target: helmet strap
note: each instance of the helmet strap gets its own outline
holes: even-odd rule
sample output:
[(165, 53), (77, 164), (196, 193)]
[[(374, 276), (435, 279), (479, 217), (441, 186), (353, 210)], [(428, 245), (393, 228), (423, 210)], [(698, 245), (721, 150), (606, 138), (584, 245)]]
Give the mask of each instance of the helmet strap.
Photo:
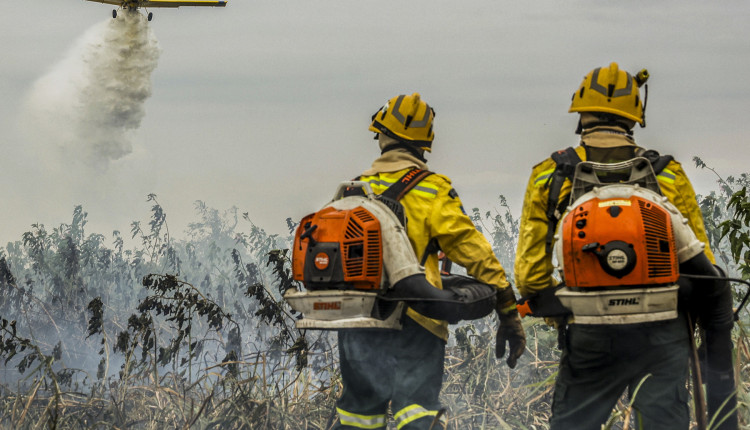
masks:
[(426, 163), (426, 160), (421, 152), (412, 145), (400, 141), (390, 145), (386, 147), (381, 151), (381, 155), (389, 151), (401, 148), (405, 149), (418, 159), (421, 161)]

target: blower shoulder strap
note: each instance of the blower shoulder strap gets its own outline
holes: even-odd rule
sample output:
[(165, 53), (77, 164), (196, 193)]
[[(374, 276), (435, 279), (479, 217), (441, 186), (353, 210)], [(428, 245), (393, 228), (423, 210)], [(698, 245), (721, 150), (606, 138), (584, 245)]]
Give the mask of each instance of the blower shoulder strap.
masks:
[(408, 219), (407, 219), (404, 208), (400, 201), (406, 193), (417, 185), (424, 178), (432, 174), (431, 172), (415, 168), (405, 173), (400, 179), (390, 186), (382, 193), (375, 198), (388, 207), (396, 216), (399, 220), (402, 226), (406, 227)]
[(380, 196), (388, 198), (398, 201), (400, 201), (406, 193), (416, 186), (419, 182), (428, 176), (433, 174), (433, 172), (416, 168), (413, 168), (407, 172), (395, 183), (387, 188)]
[(552, 160), (556, 163), (555, 169), (550, 178), (549, 186), (547, 216), (548, 222), (548, 229), (546, 237), (546, 252), (550, 254), (552, 247), (552, 243), (557, 224), (567, 204), (566, 199), (561, 203), (559, 202), (561, 189), (566, 179), (572, 180), (577, 165), (582, 161), (573, 147), (568, 148), (554, 152), (551, 156)]
[(651, 164), (655, 174), (658, 175), (663, 171), (670, 162), (674, 160), (674, 157), (670, 155), (661, 155), (655, 150), (649, 149), (639, 155), (649, 160)]
[[(382, 198), (387, 198), (397, 202), (422, 180), (428, 176), (433, 174), (433, 172), (416, 168), (413, 168), (408, 171), (396, 182), (387, 188), (380, 196)], [(347, 188), (344, 192), (344, 197), (351, 196), (363, 196), (365, 191), (361, 188)], [(352, 180), (357, 181), (361, 179), (361, 175)]]

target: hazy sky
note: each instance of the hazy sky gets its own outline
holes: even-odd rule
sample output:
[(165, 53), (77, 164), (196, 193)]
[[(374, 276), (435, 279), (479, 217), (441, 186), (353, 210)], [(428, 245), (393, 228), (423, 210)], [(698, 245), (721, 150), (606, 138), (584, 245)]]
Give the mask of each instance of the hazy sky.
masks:
[[(155, 9), (150, 28), (160, 50), (140, 127), (129, 136), (133, 152), (94, 168), (57, 155), (60, 143), (53, 138), (30, 142), (25, 107), (36, 82), (68, 61), (83, 63), (75, 48), (91, 29), (109, 20), (112, 7), (80, 0), (35, 0), (5, 4), (0, 19), (0, 135), (3, 193), (0, 245), (16, 240), (36, 222), (51, 228), (70, 221), (75, 204), (88, 211), (88, 233), (110, 234), (112, 230), (129, 231), (130, 221), (149, 219), (148, 193), (155, 193), (165, 210), (172, 235), (179, 236), (195, 218), (195, 200), (222, 211), (235, 206), (260, 226), (273, 232), (284, 232), (286, 216), (297, 219), (328, 201), (338, 182), (358, 175), (379, 153), (368, 127), (371, 114), (393, 95), (418, 91), (437, 112), (431, 168), (451, 177), (467, 208), (496, 209), (500, 193), (507, 197), (517, 216), (531, 166), (559, 148), (577, 144), (575, 115), (567, 113), (571, 96), (588, 70), (615, 61), (631, 73), (645, 67), (650, 71), (647, 129), (636, 128), (637, 143), (674, 155), (683, 162), (699, 193), (714, 189), (714, 174), (693, 168), (691, 156), (698, 155), (725, 176), (750, 171), (746, 136), (750, 106), (750, 3), (743, 1), (534, 1), (332, 1), (230, 0), (226, 8)], [(69, 98), (70, 83), (57, 76), (50, 88)], [(55, 125), (63, 136), (68, 132), (64, 123)]]

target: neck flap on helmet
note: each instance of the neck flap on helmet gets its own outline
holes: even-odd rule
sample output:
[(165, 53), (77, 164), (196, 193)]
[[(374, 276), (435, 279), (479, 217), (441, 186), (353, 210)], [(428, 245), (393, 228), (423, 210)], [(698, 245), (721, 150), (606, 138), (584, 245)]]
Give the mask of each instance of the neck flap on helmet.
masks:
[(397, 141), (394, 143), (392, 143), (385, 147), (381, 151), (381, 155), (389, 151), (401, 148), (406, 150), (419, 160), (423, 162), (428, 161), (423, 157), (423, 151), (416, 148), (412, 145), (408, 143), (401, 141)]

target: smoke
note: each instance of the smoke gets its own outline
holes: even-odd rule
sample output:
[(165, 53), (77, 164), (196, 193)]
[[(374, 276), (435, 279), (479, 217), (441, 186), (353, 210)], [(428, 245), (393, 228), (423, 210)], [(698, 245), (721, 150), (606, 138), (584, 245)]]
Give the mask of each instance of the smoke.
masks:
[(123, 12), (115, 19), (110, 19), (94, 26), (83, 35), (61, 61), (35, 83), (25, 103), (22, 128), (36, 149), (37, 155), (55, 167), (81, 162), (100, 171), (106, 170), (110, 162), (122, 158), (133, 151), (132, 134), (139, 126), (145, 114), (144, 104), (151, 94), (151, 74), (157, 65), (160, 50), (157, 40), (149, 28), (145, 17), (139, 13)]

